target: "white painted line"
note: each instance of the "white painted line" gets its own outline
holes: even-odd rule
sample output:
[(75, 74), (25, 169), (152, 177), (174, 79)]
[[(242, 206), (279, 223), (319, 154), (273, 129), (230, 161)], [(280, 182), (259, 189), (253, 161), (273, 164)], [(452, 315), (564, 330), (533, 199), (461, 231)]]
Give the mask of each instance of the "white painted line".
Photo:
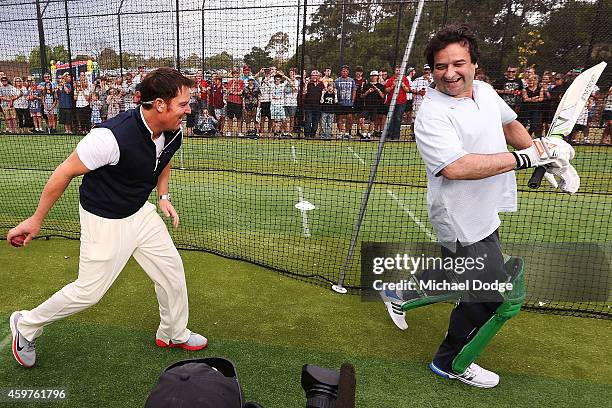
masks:
[(350, 147), (348, 147), (348, 150), (359, 160), (362, 165), (366, 165), (366, 162)]
[[(309, 227), (308, 222), (307, 210), (303, 209), (300, 210), (302, 219), (303, 235), (306, 237), (310, 237), (311, 235)], [(298, 186), (297, 189), (299, 202), (303, 202), (304, 200), (303, 195), (303, 191), (302, 187)]]
[(398, 202), (398, 204), (411, 218), (421, 229), (429, 238), (431, 241), (435, 242), (436, 238), (434, 234), (427, 227), (409, 208), (393, 191), (387, 189), (387, 192), (392, 198)]
[(291, 148), (292, 154), (292, 158), (293, 162), (297, 162), (296, 153), (295, 145), (294, 147), (292, 144)]

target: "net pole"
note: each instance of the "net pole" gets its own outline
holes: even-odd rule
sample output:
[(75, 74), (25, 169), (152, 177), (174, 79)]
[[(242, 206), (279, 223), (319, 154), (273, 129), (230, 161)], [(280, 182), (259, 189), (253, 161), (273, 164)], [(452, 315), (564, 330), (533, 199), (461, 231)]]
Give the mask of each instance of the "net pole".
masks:
[[(299, 38), (300, 30), (301, 8), (301, 0), (298, 0), (297, 5), (297, 10), (296, 33), (296, 47), (295, 60), (296, 66), (298, 65), (299, 57)], [(297, 73), (301, 78), (302, 73)]]
[(342, 7), (342, 13), (341, 32), (339, 57), (340, 61), (339, 62), (339, 66), (342, 66), (344, 63), (344, 53), (345, 35), (346, 13), (346, 6), (344, 1), (343, 0)]
[(396, 28), (395, 43), (395, 50), (394, 54), (393, 65), (391, 66), (395, 67), (397, 63), (398, 54), (399, 50), (399, 42), (401, 26), (401, 23), (403, 11), (403, 5), (404, 5), (403, 1), (398, 4), (398, 15)]
[(40, 7), (40, 0), (36, 0), (37, 24), (38, 28), (39, 40), (40, 54), (41, 74), (41, 78), (47, 70), (48, 64), (46, 53), (46, 47), (45, 42), (43, 22), (42, 17), (42, 13)]
[(201, 25), (201, 53), (202, 57), (201, 62), (201, 68), (203, 75), (205, 71), (205, 65), (204, 67), (205, 59), (205, 0), (203, 0), (201, 8), (202, 8)]
[(176, 69), (180, 72), (181, 68), (180, 61), (180, 33), (179, 4), (179, 0), (176, 0), (176, 56), (177, 54), (176, 61)]
[[(305, 37), (305, 31), (307, 11), (307, 0), (304, 0), (303, 10), (303, 14), (302, 16), (303, 20), (302, 25), (302, 51), (300, 57), (299, 67), (300, 75), (299, 87), (298, 100), (298, 105), (300, 100), (303, 100), (303, 88), (305, 84), (306, 74), (305, 76), (304, 70), (306, 46)], [(302, 127), (298, 127), (298, 131), (297, 138), (301, 137)], [(303, 102), (302, 105), (302, 115), (304, 114), (303, 107)], [(296, 51), (296, 57), (297, 55), (297, 49)]]
[(411, 30), (402, 61), (398, 82), (400, 86), (396, 86), (392, 98), (382, 134), (378, 145), (377, 154), (371, 169), (368, 182), (361, 204), (358, 217), (354, 227), (347, 255), (344, 261), (340, 276), (337, 284), (332, 286), (333, 290), (339, 293), (346, 293), (347, 291), (344, 287), (345, 278), (349, 267), (354, 257), (354, 252), (357, 241), (365, 215), (367, 206), (379, 163), (381, 158), (385, 140), (389, 129), (389, 125), (395, 109), (400, 87), (403, 80), (405, 71), (421, 16), (424, 4), (424, 0), (419, 0)]
[(125, 0), (121, 0), (121, 2), (117, 11), (118, 29), (118, 37), (119, 55), (119, 59), (120, 75), (123, 79), (123, 68), (124, 70), (123, 61), (122, 36), (121, 17), (121, 11), (124, 1)]

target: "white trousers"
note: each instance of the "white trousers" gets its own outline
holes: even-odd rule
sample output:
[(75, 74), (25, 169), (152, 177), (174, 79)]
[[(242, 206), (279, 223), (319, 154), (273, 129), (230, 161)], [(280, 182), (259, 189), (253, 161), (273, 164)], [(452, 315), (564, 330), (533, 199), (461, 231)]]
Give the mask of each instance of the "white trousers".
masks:
[(183, 265), (179, 254), (161, 217), (157, 214), (155, 205), (148, 202), (134, 214), (124, 219), (108, 219), (91, 214), (80, 207), (81, 238), (78, 280), (65, 286), (46, 301), (34, 309), (24, 312), (18, 323), (18, 329), (26, 339), (32, 340), (41, 335), (44, 326), (83, 310), (97, 303), (112, 285), (132, 255), (153, 281), (159, 305), (160, 323), (156, 337), (167, 342), (183, 342), (188, 340), (190, 332), (186, 327), (188, 320), (188, 298)]

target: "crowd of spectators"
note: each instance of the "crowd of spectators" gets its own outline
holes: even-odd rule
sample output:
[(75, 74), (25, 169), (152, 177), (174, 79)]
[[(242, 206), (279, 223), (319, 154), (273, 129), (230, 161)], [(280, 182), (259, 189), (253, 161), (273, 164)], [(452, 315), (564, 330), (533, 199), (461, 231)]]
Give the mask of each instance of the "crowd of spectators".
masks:
[[(253, 73), (247, 64), (230, 70), (229, 77), (220, 73), (205, 74), (198, 70), (193, 77), (195, 85), (190, 90), (190, 114), (186, 117), (185, 136), (204, 135), (208, 136), (287, 137), (358, 139), (380, 138), (401, 68), (397, 66), (391, 74), (384, 68), (367, 72), (359, 65), (351, 72), (349, 65), (342, 65), (336, 78), (329, 66), (322, 73), (315, 69), (300, 76), (294, 67), (285, 73), (273, 66)], [(31, 78), (14, 77), (11, 81), (0, 71), (0, 103), (7, 133), (56, 133), (58, 123), (63, 125), (65, 133), (87, 133), (91, 127), (126, 110), (134, 108), (140, 103), (139, 84), (146, 74), (145, 67), (140, 66), (137, 73), (128, 72), (123, 78), (100, 77), (93, 80), (82, 71), (75, 83), (67, 72), (54, 80), (47, 72), (38, 84)], [(582, 70), (576, 69), (564, 74), (544, 70), (540, 76), (532, 66), (520, 71), (511, 64), (500, 79), (492, 81), (481, 67), (477, 69), (475, 79), (490, 83), (506, 103), (517, 112), (519, 120), (535, 138), (545, 135), (561, 98), (571, 82)], [(418, 76), (415, 68), (409, 67), (400, 85), (393, 115), (389, 123), (388, 140), (410, 139), (410, 128), (422, 102), (433, 82), (431, 68), (426, 63)], [(597, 91), (590, 98), (573, 131), (567, 138), (568, 143), (591, 143), (589, 128), (603, 125), (604, 129), (598, 144), (612, 144), (612, 89), (605, 93)]]

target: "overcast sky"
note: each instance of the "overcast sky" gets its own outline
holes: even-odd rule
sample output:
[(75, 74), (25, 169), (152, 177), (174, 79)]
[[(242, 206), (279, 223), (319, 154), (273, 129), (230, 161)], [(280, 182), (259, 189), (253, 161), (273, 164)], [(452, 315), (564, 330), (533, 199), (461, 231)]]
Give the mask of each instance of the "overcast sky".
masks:
[[(295, 51), (298, 10), (298, 0), (207, 0), (203, 1), (180, 0), (180, 51), (182, 58), (194, 53), (202, 55), (202, 3), (204, 3), (204, 46), (205, 56), (213, 55), (225, 50), (240, 58), (254, 46), (264, 47), (273, 33), (280, 31), (288, 33), (290, 40), (290, 56)], [(124, 51), (142, 54), (146, 57), (153, 56), (173, 56), (176, 32), (175, 0), (124, 0), (121, 9), (122, 46)], [(70, 40), (73, 55), (99, 53), (105, 46), (119, 50), (118, 21), (116, 14), (122, 2), (118, 0), (89, 1), (85, 0), (69, 0), (68, 13), (70, 17)], [(39, 46), (35, 1), (0, 0), (0, 6), (3, 11), (0, 15), (0, 59), (11, 59), (20, 54), (28, 55), (33, 48)], [(48, 46), (67, 44), (64, 4), (63, 0), (40, 1), (44, 10), (45, 41)], [(309, 1), (308, 14), (313, 13), (323, 0)]]

